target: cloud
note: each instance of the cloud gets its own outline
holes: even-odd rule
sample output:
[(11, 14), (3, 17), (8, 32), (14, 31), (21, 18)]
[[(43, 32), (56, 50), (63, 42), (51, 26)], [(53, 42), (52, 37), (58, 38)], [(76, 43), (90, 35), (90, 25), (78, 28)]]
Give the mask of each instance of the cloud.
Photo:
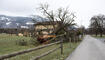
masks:
[(49, 5), (50, 4), (51, 9), (55, 10), (59, 8), (60, 7), (64, 7), (65, 9), (68, 5), (70, 7), (70, 11), (76, 12), (77, 20), (76, 18), (76, 23), (78, 23), (78, 25), (85, 25), (83, 26), (87, 27), (89, 26), (89, 22), (90, 18), (94, 15), (101, 14), (105, 14), (105, 7), (104, 9), (105, 4), (105, 0), (0, 0), (0, 14), (14, 15), (12, 16), (16, 15), (20, 15), (22, 16), (26, 15), (30, 15), (34, 14), (41, 15), (40, 11), (38, 11), (35, 9), (39, 6), (38, 4), (42, 3), (46, 3), (46, 1)]
[[(34, 7), (35, 7), (33, 2), (35, 1), (33, 0), (6, 0), (2, 1), (2, 4), (0, 4), (0, 11), (4, 11), (9, 12), (7, 13), (17, 14), (20, 15), (18, 14), (23, 15), (28, 15), (33, 13), (34, 9)], [(1, 1), (0, 0), (0, 2), (1, 2)], [(4, 13), (5, 13), (5, 12), (4, 12)]]

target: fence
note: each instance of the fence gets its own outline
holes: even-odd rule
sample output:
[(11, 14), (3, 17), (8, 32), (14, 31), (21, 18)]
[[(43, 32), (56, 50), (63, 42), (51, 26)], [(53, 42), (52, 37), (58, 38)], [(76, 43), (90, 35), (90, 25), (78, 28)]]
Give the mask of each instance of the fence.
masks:
[[(40, 58), (45, 56), (51, 53), (52, 53), (60, 48), (61, 50), (61, 54), (63, 54), (63, 39), (61, 39), (61, 40), (56, 42), (45, 45), (34, 48), (28, 49), (23, 51), (15, 52), (13, 53), (0, 56), (0, 60), (4, 60), (12, 57), (16, 57), (15, 56), (27, 53), (38, 50), (43, 48), (57, 44), (61, 43), (59, 44), (61, 45), (57, 48), (55, 48), (49, 51), (44, 53), (45, 54), (41, 54), (40, 56), (35, 57), (29, 60), (39, 60)], [(58, 36), (56, 37), (59, 37), (64, 36), (62, 35)], [(55, 39), (55, 38), (54, 37), (54, 39)], [(52, 38), (52, 40), (53, 40), (53, 39)]]

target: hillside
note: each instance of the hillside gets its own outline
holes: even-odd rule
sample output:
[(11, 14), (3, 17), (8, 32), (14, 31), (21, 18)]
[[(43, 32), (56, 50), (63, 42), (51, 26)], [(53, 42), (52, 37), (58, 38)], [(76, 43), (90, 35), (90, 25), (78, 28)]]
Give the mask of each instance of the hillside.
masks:
[(18, 16), (20, 17), (16, 16), (15, 17), (13, 16), (0, 15), (0, 28), (17, 28), (18, 26), (21, 27), (27, 28), (31, 27), (34, 23), (33, 22), (33, 18), (38, 21), (40, 21), (44, 19), (46, 19), (39, 16), (35, 15), (34, 17), (28, 16), (30, 17), (22, 17)]

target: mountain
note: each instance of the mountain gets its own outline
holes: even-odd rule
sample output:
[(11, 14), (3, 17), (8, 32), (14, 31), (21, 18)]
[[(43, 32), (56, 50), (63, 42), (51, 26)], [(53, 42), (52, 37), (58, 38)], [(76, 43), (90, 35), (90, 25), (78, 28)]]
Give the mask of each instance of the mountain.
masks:
[(48, 20), (37, 15), (26, 17), (22, 17), (18, 16), (20, 17), (16, 16), (15, 17), (13, 16), (0, 15), (0, 28), (14, 28), (21, 27), (26, 28), (24, 27), (28, 28), (32, 27), (32, 26), (34, 23), (33, 19), (37, 20), (38, 22), (44, 20)]

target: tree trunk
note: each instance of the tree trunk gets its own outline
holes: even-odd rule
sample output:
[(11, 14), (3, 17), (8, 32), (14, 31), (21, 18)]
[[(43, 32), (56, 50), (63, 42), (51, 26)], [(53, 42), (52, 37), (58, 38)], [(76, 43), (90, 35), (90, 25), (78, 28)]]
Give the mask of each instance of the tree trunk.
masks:
[(96, 35), (97, 37), (97, 33), (96, 31)]
[(103, 35), (101, 31), (100, 36), (101, 38)]

